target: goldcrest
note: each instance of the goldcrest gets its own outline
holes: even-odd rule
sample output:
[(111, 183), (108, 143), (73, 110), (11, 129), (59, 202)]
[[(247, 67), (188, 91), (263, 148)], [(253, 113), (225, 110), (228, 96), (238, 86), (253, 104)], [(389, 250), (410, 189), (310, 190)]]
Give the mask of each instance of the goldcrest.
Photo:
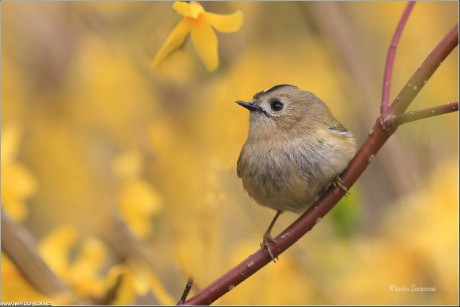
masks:
[(268, 246), (268, 241), (274, 241), (270, 234), (272, 228), (280, 214), (284, 211), (289, 211), (301, 213), (316, 201), (332, 182), (340, 185), (339, 176), (344, 170), (356, 152), (356, 143), (351, 133), (338, 121), (334, 118), (326, 104), (312, 93), (291, 85), (283, 84), (255, 94), (251, 102), (235, 101), (250, 111), (250, 121), (248, 137), (243, 147), (237, 163), (237, 174), (242, 179), (243, 185), (248, 193), (258, 204), (277, 210), (277, 214), (264, 235), (263, 242), (273, 260), (273, 256)]

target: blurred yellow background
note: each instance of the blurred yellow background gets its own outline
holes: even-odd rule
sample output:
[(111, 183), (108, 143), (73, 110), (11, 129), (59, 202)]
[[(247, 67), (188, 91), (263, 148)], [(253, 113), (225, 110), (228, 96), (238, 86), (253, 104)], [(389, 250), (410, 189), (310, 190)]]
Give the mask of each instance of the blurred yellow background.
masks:
[[(405, 2), (201, 2), (206, 11), (227, 15), (241, 9), (245, 24), (236, 33), (218, 33), (220, 67), (208, 73), (189, 40), (155, 69), (149, 64), (180, 17), (171, 8), (173, 2), (2, 2), (2, 162), (2, 211), (25, 226), (39, 243), (41, 256), (76, 296), (72, 299), (89, 304), (174, 304), (179, 298), (189, 274), (196, 280), (192, 295), (257, 250), (274, 211), (256, 205), (245, 192), (236, 173), (236, 161), (247, 135), (248, 113), (233, 101), (251, 99), (253, 94), (277, 84), (292, 84), (314, 93), (327, 103), (336, 117), (355, 135), (360, 146), (379, 114), (380, 93), (386, 52)], [(268, 266), (218, 300), (216, 304), (302, 305), (407, 304), (458, 304), (458, 112), (403, 125), (388, 142), (345, 199), (307, 235)], [(457, 2), (417, 2), (399, 43), (393, 74), (391, 97), (395, 96), (433, 48), (457, 21)], [(445, 61), (412, 104), (412, 110), (458, 101), (458, 48)], [(44, 295), (31, 288), (2, 251), (2, 302), (39, 300), (65, 304), (70, 298)], [(298, 216), (288, 213), (282, 215), (273, 233), (281, 231)], [(394, 291), (391, 287), (432, 287), (436, 291)], [(117, 289), (116, 298), (106, 299), (110, 289)]]

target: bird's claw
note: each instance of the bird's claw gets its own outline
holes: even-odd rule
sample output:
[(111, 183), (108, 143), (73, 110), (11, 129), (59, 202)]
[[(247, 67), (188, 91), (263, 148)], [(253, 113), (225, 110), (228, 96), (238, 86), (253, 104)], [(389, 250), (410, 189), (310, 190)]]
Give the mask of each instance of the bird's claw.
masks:
[(340, 189), (344, 191), (345, 193), (345, 195), (349, 195), (349, 193), (347, 187), (344, 186), (344, 183), (342, 179), (338, 176), (332, 181), (332, 185), (333, 185), (335, 189), (334, 191), (336, 194), (339, 190)]
[(266, 249), (268, 252), (272, 260), (276, 263), (277, 257), (274, 257), (269, 245), (271, 243), (275, 243), (276, 245), (276, 241), (269, 233), (265, 233), (263, 237), (263, 242), (261, 243), (261, 247)]

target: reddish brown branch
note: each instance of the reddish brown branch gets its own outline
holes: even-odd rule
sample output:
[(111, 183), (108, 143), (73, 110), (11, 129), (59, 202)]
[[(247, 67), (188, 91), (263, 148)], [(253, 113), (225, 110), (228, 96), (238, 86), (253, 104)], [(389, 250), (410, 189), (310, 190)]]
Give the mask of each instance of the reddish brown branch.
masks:
[[(382, 117), (377, 119), (368, 137), (350, 163), (348, 168), (341, 176), (345, 187), (350, 188), (373, 160), (377, 153), (395, 130), (382, 125), (382, 119), (397, 116), (405, 111), (423, 85), (431, 76), (458, 43), (458, 30), (456, 25), (443, 39), (430, 54), (418, 70), (414, 74), (388, 110)], [(265, 249), (260, 249), (245, 260), (185, 302), (184, 305), (197, 305), (210, 304), (219, 298), (267, 264), (271, 262), (271, 258)], [(336, 191), (331, 187), (321, 198), (276, 238), (276, 243), (270, 246), (272, 253), (276, 257), (292, 245), (315, 226), (337, 203), (344, 194), (342, 190)]]
[(392, 127), (391, 129), (395, 129), (393, 127), (396, 127), (406, 123), (426, 118), (440, 115), (452, 112), (458, 111), (458, 102), (454, 102), (446, 104), (421, 110), (412, 111), (402, 114), (395, 116), (390, 116), (384, 119), (383, 124), (387, 127)]
[(386, 116), (401, 114), (405, 111), (418, 93), (432, 75), (448, 55), (458, 44), (458, 22), (447, 34), (443, 39), (430, 54), (409, 80), (406, 85), (401, 91), (386, 113)]
[(400, 20), (395, 32), (390, 46), (388, 50), (386, 62), (385, 67), (384, 79), (382, 89), (382, 96), (380, 114), (384, 114), (388, 107), (392, 73), (394, 60), (395, 58), (397, 45), (401, 36), (403, 30), (411, 12), (415, 2), (411, 1), (407, 5)]
[[(396, 126), (390, 129), (382, 123), (393, 118), (403, 118), (400, 122), (396, 121), (395, 125), (404, 123), (404, 118), (402, 114), (407, 108), (423, 86), (458, 43), (458, 28), (456, 24), (430, 54), (411, 78), (390, 107), (382, 116), (377, 119), (369, 135), (345, 171), (341, 176), (344, 186), (349, 189), (374, 159), (378, 152), (395, 130)], [(260, 249), (242, 262), (185, 302), (184, 305), (199, 305), (210, 304), (219, 298), (267, 264), (271, 262), (271, 258), (265, 249)], [(272, 253), (276, 257), (292, 245), (315, 226), (337, 203), (344, 194), (344, 191), (330, 188), (321, 198), (276, 238), (276, 243), (270, 245)]]

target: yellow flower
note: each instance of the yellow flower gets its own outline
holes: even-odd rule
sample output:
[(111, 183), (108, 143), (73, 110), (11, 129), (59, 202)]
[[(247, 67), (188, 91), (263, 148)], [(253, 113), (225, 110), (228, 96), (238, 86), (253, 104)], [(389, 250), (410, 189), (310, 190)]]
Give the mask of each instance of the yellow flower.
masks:
[(162, 209), (163, 201), (160, 193), (147, 180), (143, 179), (141, 175), (144, 167), (144, 162), (143, 158), (139, 152), (135, 150), (131, 150), (118, 156), (112, 163), (112, 169), (114, 173), (120, 180), (119, 197), (119, 209), (125, 221), (133, 232), (141, 238), (147, 238), (152, 232), (152, 223), (151, 218), (158, 213)]
[(14, 125), (5, 127), (2, 131), (1, 136), (2, 141), (1, 148), (1, 190), (2, 194), (1, 198), (3, 207), (15, 221), (24, 221), (27, 217), (28, 213), (28, 209), (26, 205), (27, 201), (36, 193), (38, 185), (35, 177), (27, 167), (17, 159), (21, 137), (21, 129), (17, 126)]
[(243, 20), (243, 15), (241, 11), (226, 15), (217, 14), (206, 12), (200, 4), (193, 1), (189, 3), (183, 2), (174, 2), (173, 9), (180, 15), (184, 17), (170, 33), (163, 45), (156, 55), (152, 63), (154, 67), (158, 66), (166, 57), (181, 46), (188, 35), (190, 33), (194, 46), (201, 60), (202, 60), (208, 71), (214, 71), (218, 66), (218, 43), (216, 35), (212, 28), (220, 32), (228, 33), (237, 31), (242, 26)]
[(109, 289), (114, 289), (117, 282), (118, 284), (115, 299), (109, 303), (112, 305), (131, 305), (135, 302), (137, 297), (154, 296), (160, 305), (172, 305), (176, 302), (164, 288), (158, 277), (153, 271), (145, 267), (139, 265), (133, 262), (128, 264), (124, 263), (112, 266), (108, 271), (107, 277), (108, 275), (107, 281), (109, 285)]
[(2, 302), (11, 302), (30, 301), (28, 302), (37, 301), (41, 301), (46, 302), (50, 301), (54, 304), (65, 304), (65, 302), (57, 302), (51, 299), (47, 296), (40, 292), (36, 289), (26, 280), (22, 274), (11, 260), (2, 251), (1, 256), (1, 262), (2, 266), (1, 275), (1, 280), (3, 281), (8, 280), (8, 282), (1, 282), (1, 298)]
[(76, 294), (86, 298), (102, 298), (107, 291), (108, 283), (102, 273), (105, 265), (108, 259), (108, 250), (102, 242), (93, 237), (79, 238), (78, 231), (74, 227), (65, 225), (54, 230), (40, 241), (39, 247), (41, 255), (53, 271), (69, 285)]
[(119, 209), (125, 221), (133, 232), (141, 238), (147, 238), (152, 232), (152, 223), (151, 218), (159, 212), (162, 208), (163, 202), (160, 194), (148, 181), (141, 179), (134, 179), (123, 182), (119, 191)]

